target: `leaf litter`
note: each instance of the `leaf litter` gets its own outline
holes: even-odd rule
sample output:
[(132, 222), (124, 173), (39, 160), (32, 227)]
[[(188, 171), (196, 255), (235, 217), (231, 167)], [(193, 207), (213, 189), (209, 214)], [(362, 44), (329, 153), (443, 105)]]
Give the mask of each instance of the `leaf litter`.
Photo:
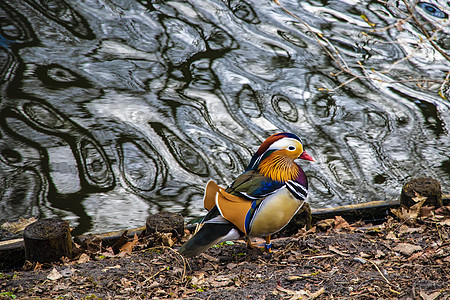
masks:
[(58, 298), (73, 299), (293, 299), (450, 299), (450, 289), (448, 283), (450, 276), (450, 206), (442, 207), (436, 210), (423, 207), (421, 198), (412, 209), (402, 208), (392, 211), (392, 215), (382, 224), (376, 225), (360, 223), (349, 224), (340, 216), (327, 220), (308, 230), (299, 228), (297, 235), (286, 237), (275, 237), (273, 241), (274, 251), (269, 254), (256, 249), (247, 249), (244, 240), (219, 245), (194, 258), (186, 259), (175, 250), (192, 235), (188, 230), (182, 241), (167, 235), (136, 236), (128, 238), (125, 232), (115, 245), (107, 246), (96, 235), (76, 246), (76, 257), (52, 264), (25, 263), (23, 270), (7, 271), (0, 273), (0, 299), (11, 299), (12, 295), (17, 298), (38, 299)]

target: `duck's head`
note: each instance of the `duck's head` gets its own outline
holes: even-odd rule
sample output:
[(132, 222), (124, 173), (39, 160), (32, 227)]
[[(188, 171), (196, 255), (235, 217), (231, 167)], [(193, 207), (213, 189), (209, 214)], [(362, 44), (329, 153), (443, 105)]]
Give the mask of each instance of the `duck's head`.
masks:
[(281, 159), (288, 163), (293, 161), (298, 158), (311, 161), (315, 161), (305, 150), (304, 152), (303, 146), (299, 137), (293, 133), (281, 132), (272, 135), (265, 140), (253, 156), (249, 164), (246, 169), (246, 171), (253, 170), (257, 170), (262, 162), (269, 158), (275, 163), (277, 159)]

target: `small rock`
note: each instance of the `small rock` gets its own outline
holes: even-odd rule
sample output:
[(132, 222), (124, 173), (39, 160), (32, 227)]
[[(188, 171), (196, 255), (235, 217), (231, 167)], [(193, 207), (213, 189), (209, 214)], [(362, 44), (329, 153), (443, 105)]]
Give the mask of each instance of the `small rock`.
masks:
[(366, 259), (371, 257), (371, 255), (364, 252), (360, 252), (360, 257), (362, 258), (366, 258)]
[(363, 264), (364, 264), (368, 261), (360, 257), (356, 257), (352, 259), (354, 259), (354, 260), (359, 262)]

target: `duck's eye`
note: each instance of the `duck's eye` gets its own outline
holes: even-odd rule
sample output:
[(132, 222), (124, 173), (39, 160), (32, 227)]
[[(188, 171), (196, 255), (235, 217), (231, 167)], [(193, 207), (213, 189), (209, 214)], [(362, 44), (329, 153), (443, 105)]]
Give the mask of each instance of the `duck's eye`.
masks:
[(290, 146), (289, 145), (288, 150), (293, 151), (296, 149), (294, 146)]

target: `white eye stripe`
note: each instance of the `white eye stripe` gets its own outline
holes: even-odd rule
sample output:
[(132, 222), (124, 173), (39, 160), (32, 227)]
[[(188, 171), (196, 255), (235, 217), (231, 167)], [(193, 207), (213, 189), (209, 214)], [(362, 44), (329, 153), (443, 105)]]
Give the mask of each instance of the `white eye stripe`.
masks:
[(286, 149), (289, 147), (296, 147), (291, 144), (295, 144), (300, 142), (299, 141), (291, 138), (283, 138), (273, 143), (268, 149), (269, 150), (271, 150)]

